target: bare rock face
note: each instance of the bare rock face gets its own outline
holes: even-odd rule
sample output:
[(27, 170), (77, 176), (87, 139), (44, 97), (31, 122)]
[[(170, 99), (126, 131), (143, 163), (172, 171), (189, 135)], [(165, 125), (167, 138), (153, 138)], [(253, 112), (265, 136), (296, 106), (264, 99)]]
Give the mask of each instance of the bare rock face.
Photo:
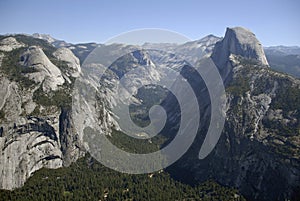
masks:
[[(299, 127), (299, 102), (286, 106), (283, 100), (290, 103), (293, 96), (299, 97), (300, 84), (299, 80), (272, 71), (259, 65), (255, 66), (246, 65), (242, 62), (234, 62), (233, 69), (233, 77), (227, 89), (227, 106), (225, 126), (219, 142), (212, 153), (208, 157), (203, 160), (197, 160), (191, 157), (189, 162), (185, 161), (186, 165), (194, 163), (193, 167), (188, 167), (188, 169), (193, 171), (197, 180), (202, 181), (211, 177), (215, 178), (219, 182), (225, 185), (234, 186), (239, 189), (245, 197), (251, 200), (283, 200), (289, 198), (296, 191), (300, 182)], [(290, 91), (299, 91), (291, 96)], [(195, 147), (201, 146), (200, 140)]]
[(62, 153), (60, 147), (59, 119), (60, 111), (54, 108), (51, 113), (46, 117), (40, 118), (29, 115), (36, 106), (32, 99), (32, 90), (23, 91), (16, 82), (11, 82), (4, 76), (0, 74), (0, 96), (1, 94), (0, 108), (2, 115), (0, 119), (1, 130), (0, 137), (0, 188), (5, 189), (11, 189), (22, 186), (27, 179), (37, 170), (43, 167), (52, 168), (57, 168), (62, 166)]
[[(270, 70), (261, 46), (254, 34), (243, 28), (227, 29), (224, 39), (216, 44), (212, 57), (225, 83), (227, 100), (226, 119), (223, 131), (218, 143), (209, 156), (199, 161), (197, 152), (202, 145), (203, 139), (206, 133), (205, 124), (189, 153), (179, 161), (177, 166), (188, 172), (192, 172), (194, 179), (201, 182), (212, 178), (224, 185), (233, 186), (239, 189), (244, 196), (251, 200), (281, 200), (290, 199), (294, 193), (298, 191), (300, 181), (299, 126), (300, 119), (299, 113), (300, 81), (289, 76)], [(206, 118), (202, 118), (201, 122), (205, 122)], [(198, 89), (204, 86), (198, 84)], [(201, 98), (200, 103), (204, 101)]]
[(15, 82), (11, 82), (5, 77), (0, 77), (0, 88), (1, 86), (0, 94), (2, 98), (1, 97), (0, 105), (0, 109), (5, 115), (5, 119), (8, 121), (14, 120), (18, 119), (23, 110), (21, 109), (22, 98), (18, 92), (18, 87), (16, 83)]
[(0, 144), (1, 148), (0, 153), (0, 170), (1, 174), (0, 187), (3, 189), (11, 189), (22, 186), (27, 179), (37, 170), (43, 167), (52, 168), (57, 168), (62, 167), (62, 153), (60, 149), (60, 144), (58, 140), (58, 123), (57, 114), (55, 114), (44, 119), (35, 118), (21, 119), (25, 122), (14, 123), (13, 127), (9, 127), (3, 128), (6, 136), (0, 137)]
[(37, 72), (29, 73), (27, 74), (29, 78), (33, 80), (37, 83), (40, 83), (44, 81), (43, 86), (43, 90), (46, 91), (53, 90), (53, 91), (57, 90), (58, 86), (64, 84), (65, 81), (59, 68), (54, 65), (45, 54), (42, 49), (36, 46), (31, 46), (25, 51), (21, 57), (21, 64), (28, 68), (32, 68)]
[[(0, 188), (9, 189), (20, 187), (37, 170), (43, 167), (54, 168), (67, 166), (86, 153), (82, 145), (82, 129), (85, 121), (89, 123), (89, 113), (95, 114), (91, 118), (96, 119), (101, 131), (110, 134), (113, 129), (120, 129), (117, 121), (118, 117), (112, 110), (117, 103), (125, 100), (125, 92), (119, 90), (119, 80), (134, 94), (138, 89), (131, 83), (136, 82), (146, 85), (162, 80), (164, 76), (171, 80), (175, 79), (178, 72), (188, 79), (197, 96), (201, 113), (201, 122), (199, 134), (189, 151), (177, 163), (178, 170), (184, 173), (191, 172), (195, 180), (200, 182), (212, 178), (222, 184), (235, 187), (251, 200), (287, 200), (300, 184), (300, 110), (300, 80), (275, 72), (270, 69), (262, 48), (255, 35), (245, 28), (228, 28), (224, 39), (212, 37), (178, 46), (163, 46), (167, 52), (152, 50), (143, 50), (139, 47), (120, 45), (101, 46), (96, 52), (95, 56), (82, 70), (90, 70), (89, 79), (83, 79), (84, 85), (96, 89), (98, 100), (89, 105), (85, 102), (95, 100), (86, 93), (74, 92), (73, 101), (79, 103), (78, 110), (73, 111), (56, 105), (44, 106), (34, 101), (33, 96), (41, 82), (44, 92), (51, 94), (53, 90), (61, 90), (60, 85), (67, 87), (64, 80), (81, 75), (81, 70), (78, 60), (68, 49), (62, 48), (55, 51), (50, 59), (44, 53), (41, 47), (31, 46), (21, 56), (21, 63), (24, 68), (33, 68), (26, 76), (38, 83), (29, 89), (23, 90), (16, 81), (12, 81), (0, 70), (0, 103)], [(204, 83), (200, 76), (194, 73), (187, 63), (196, 64), (201, 57), (210, 55), (213, 47), (212, 58), (226, 84), (226, 121), (220, 140), (212, 152), (205, 159), (199, 160), (198, 155), (209, 124), (210, 110), (210, 99)], [(180, 107), (168, 100), (172, 126), (176, 128), (180, 114)], [(52, 63), (52, 59), (66, 62), (66, 70)], [(98, 72), (102, 66), (110, 66), (100, 81)], [(0, 63), (7, 54), (3, 51), (0, 55)], [(169, 68), (175, 70), (174, 74), (167, 74)], [(43, 112), (36, 115), (35, 108), (39, 108)], [(8, 39), (13, 41), (7, 46), (14, 46), (14, 39)], [(136, 99), (134, 104), (139, 104), (143, 101)], [(106, 58), (105, 64), (98, 54)], [(87, 93), (89, 88), (82, 87)], [(176, 57), (178, 52), (184, 52)], [(169, 52), (174, 50), (176, 55)], [(121, 49), (124, 55), (120, 55)]]
[(212, 58), (219, 69), (221, 73), (224, 80), (226, 81), (228, 77), (232, 70), (232, 68), (229, 59), (230, 55), (234, 55), (242, 57), (246, 59), (251, 59), (256, 62), (258, 62), (263, 66), (269, 66), (262, 46), (256, 37), (251, 31), (241, 27), (236, 27), (234, 28), (227, 28), (225, 36), (222, 40), (216, 43), (214, 50), (212, 54)]
[[(52, 95), (56, 93), (61, 94), (68, 93), (71, 89), (71, 83), (66, 86), (65, 81), (68, 72), (79, 72), (80, 68), (78, 60), (75, 56), (68, 51), (61, 51), (61, 53), (60, 58), (72, 58), (74, 62), (71, 66), (55, 66), (51, 61), (58, 61), (51, 55), (46, 55), (42, 49), (52, 50), (50, 45), (42, 44), (38, 47), (25, 43), (17, 42), (14, 37), (9, 37), (2, 40), (0, 46), (9, 52), (22, 47), (19, 52), (24, 52), (19, 55), (13, 55), (6, 51), (0, 53), (0, 69), (6, 59), (16, 61), (15, 65), (11, 68), (25, 70), (20, 74), (18, 79), (14, 79), (6, 70), (0, 72), (0, 114), (0, 189), (14, 189), (23, 186), (27, 179), (36, 171), (44, 167), (49, 168), (57, 168), (69, 165), (80, 157), (84, 155), (85, 151), (81, 150), (81, 146), (78, 140), (77, 134), (74, 130), (73, 118), (68, 107), (60, 105), (60, 101), (65, 101), (58, 95), (56, 101), (51, 103)], [(19, 80), (28, 80), (28, 78), (34, 81), (30, 86), (22, 85)], [(20, 41), (29, 36), (18, 36), (18, 41)], [(60, 71), (62, 67), (66, 67), (66, 71)], [(34, 39), (30, 39), (32, 44)]]
[(219, 61), (223, 61), (227, 59), (230, 54), (238, 55), (248, 59), (254, 59), (258, 61), (263, 65), (268, 65), (268, 63), (263, 50), (262, 46), (256, 37), (251, 31), (241, 27), (237, 27), (233, 28), (227, 28), (225, 36), (223, 40), (217, 43), (212, 56), (213, 58), (217, 58)]
[(67, 70), (67, 76), (77, 77), (80, 75), (81, 71), (80, 62), (79, 60), (73, 53), (70, 49), (63, 47), (58, 49), (52, 54), (56, 57), (56, 58), (62, 61), (63, 61), (67, 62), (67, 66), (70, 68), (65, 70)]
[(0, 50), (3, 51), (8, 52), (18, 48), (26, 46), (24, 44), (19, 42), (13, 37), (7, 37), (0, 41)]

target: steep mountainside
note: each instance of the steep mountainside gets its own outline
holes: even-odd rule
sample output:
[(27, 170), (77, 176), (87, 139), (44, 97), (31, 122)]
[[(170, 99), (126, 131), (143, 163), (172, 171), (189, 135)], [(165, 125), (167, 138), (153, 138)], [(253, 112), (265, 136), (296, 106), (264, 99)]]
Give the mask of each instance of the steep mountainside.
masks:
[(224, 39), (216, 44), (212, 57), (216, 64), (226, 84), (227, 103), (226, 110), (226, 120), (224, 129), (220, 139), (213, 152), (206, 158), (202, 160), (197, 159), (199, 149), (203, 141), (203, 136), (206, 132), (208, 121), (202, 120), (202, 128), (198, 137), (190, 150), (181, 160), (170, 169), (177, 173), (184, 171), (191, 173), (197, 181), (203, 181), (209, 178), (213, 178), (223, 184), (237, 187), (249, 200), (282, 200), (289, 198), (299, 190), (300, 178), (299, 142), (300, 121), (299, 117), (300, 93), (300, 80), (272, 71), (268, 66), (261, 46), (252, 33), (242, 28), (227, 29)]
[[(289, 76), (274, 72), (270, 68), (261, 45), (253, 33), (246, 29), (239, 27), (235, 28), (228, 28), (224, 38), (216, 44), (211, 57), (218, 69), (225, 83), (227, 96), (226, 105), (226, 118), (225, 127), (218, 145), (206, 159), (198, 160), (198, 153), (210, 121), (210, 104), (209, 95), (204, 82), (199, 75), (192, 70), (190, 64), (179, 60), (175, 63), (180, 64), (175, 69), (190, 83), (198, 98), (201, 114), (200, 131), (193, 146), (184, 157), (168, 170), (179, 178), (181, 173), (186, 177), (183, 172), (190, 172), (195, 181), (201, 182), (207, 179), (212, 178), (225, 185), (234, 186), (246, 195), (249, 199), (262, 200), (279, 200), (292, 197), (299, 187), (299, 104), (299, 81)], [(164, 65), (160, 66), (156, 61), (167, 61), (160, 59), (159, 53), (164, 56), (163, 52), (139, 50), (116, 60), (109, 68), (112, 72), (108, 73), (103, 82), (104, 86), (100, 103), (105, 103), (101, 115), (110, 117), (102, 123), (118, 128), (118, 117), (124, 113), (116, 114), (113, 109), (119, 103), (124, 101), (122, 91), (118, 91), (117, 82), (125, 75), (131, 81), (123, 83), (130, 92), (141, 98), (136, 88), (132, 88), (131, 84), (135, 82), (145, 84), (162, 79)], [(178, 104), (168, 95), (159, 93), (162, 99), (167, 98), (160, 103), (166, 108), (167, 113), (171, 120), (167, 122), (167, 130), (163, 131), (164, 136), (171, 140), (176, 132), (182, 114)], [(196, 64), (196, 68), (202, 68), (201, 61)], [(125, 74), (135, 68), (134, 73)], [(147, 73), (143, 74), (143, 67)], [(189, 113), (194, 111), (191, 107)], [(140, 105), (139, 100), (134, 100)], [(184, 58), (180, 54), (178, 58)], [(180, 90), (181, 86), (176, 86)]]
[(243, 57), (243, 58), (260, 62), (263, 65), (268, 66), (268, 63), (261, 45), (253, 33), (248, 30), (241, 27), (237, 27), (233, 29), (227, 28), (227, 30), (224, 39), (216, 44), (212, 54), (212, 58), (217, 67), (218, 67), (222, 77), (225, 82), (226, 83), (231, 77), (230, 73), (232, 72), (232, 67), (229, 61), (231, 54)]
[[(36, 171), (42, 168), (57, 168), (68, 166), (86, 153), (85, 149), (82, 144), (82, 136), (75, 129), (76, 120), (71, 112), (71, 95), (74, 82), (82, 72), (81, 65), (86, 55), (78, 50), (90, 47), (87, 52), (93, 50), (94, 45), (86, 44), (57, 48), (42, 40), (22, 35), (15, 35), (7, 37), (1, 37), (1, 58), (1, 88), (0, 93), (2, 94), (0, 116), (1, 127), (0, 132), (0, 139), (1, 189), (13, 189), (23, 186), (25, 181), (33, 175), (32, 181), (27, 182), (23, 188), (11, 192), (7, 191), (0, 191), (1, 199), (17, 200), (22, 199), (60, 199), (68, 197), (74, 199), (82, 199), (82, 185), (92, 189), (97, 185), (99, 189), (89, 191), (90, 198), (101, 198), (109, 195), (112, 199), (120, 197), (136, 198), (148, 196), (155, 197), (159, 200), (164, 200), (172, 198), (194, 198), (237, 200), (244, 199), (234, 190), (222, 187), (210, 181), (196, 188), (181, 184), (173, 180), (165, 173), (155, 175), (155, 179), (151, 179), (153, 175), (146, 175), (138, 178), (134, 176), (127, 176), (104, 168), (98, 163), (89, 158), (83, 163), (78, 161), (69, 168), (58, 169), (58, 176), (52, 177), (57, 173), (47, 170)], [(111, 69), (114, 74), (119, 76), (127, 70), (121, 67), (125, 59), (131, 66), (126, 66), (130, 69), (140, 64), (149, 70), (149, 74), (153, 75), (150, 79), (159, 80), (161, 75), (169, 71), (163, 70), (171, 67), (176, 71), (188, 63), (178, 58), (173, 54), (155, 50), (143, 51), (135, 46), (113, 45), (107, 46), (98, 46), (100, 54), (106, 53), (109, 59), (101, 65), (109, 65), (111, 61), (117, 60), (111, 64)], [(116, 143), (129, 144), (132, 150), (151, 151), (157, 149), (156, 140), (152, 139), (151, 143), (137, 143), (129, 138), (123, 138), (123, 134), (114, 132), (111, 139)], [(147, 94), (143, 98), (143, 94), (153, 89), (150, 87), (138, 93), (137, 97), (151, 104), (154, 100), (150, 101)], [(140, 186), (135, 184), (137, 180), (145, 183), (143, 187), (152, 190), (156, 194), (148, 193), (142, 193)], [(163, 194), (150, 187), (160, 182), (165, 186)], [(135, 78), (147, 82), (148, 73), (142, 77), (132, 74)], [(104, 122), (103, 126), (109, 134), (112, 125)], [(118, 60), (119, 50), (129, 53)], [(76, 54), (83, 56), (81, 62), (70, 50)], [(98, 66), (84, 66), (96, 71)], [(101, 182), (94, 180), (92, 187), (90, 182), (95, 179), (95, 175)], [(39, 189), (32, 192), (32, 185)], [(80, 178), (80, 182), (73, 183), (72, 181)], [(74, 171), (81, 174), (73, 176)], [(108, 182), (105, 174), (110, 175)], [(67, 183), (61, 177), (71, 181)], [(118, 188), (114, 183), (122, 185)], [(108, 82), (112, 77), (106, 77)], [(51, 186), (56, 186), (50, 192)], [(131, 180), (135, 182), (131, 187)], [(166, 95), (163, 89), (161, 94)], [(125, 196), (123, 188), (127, 191)], [(108, 118), (107, 122), (113, 123)], [(212, 195), (206, 195), (207, 191)], [(141, 108), (143, 112), (146, 108)], [(172, 193), (175, 189), (177, 193)], [(47, 180), (47, 184), (43, 183)]]
[[(133, 46), (127, 46), (119, 44), (106, 45), (98, 45), (94, 43), (73, 45), (68, 43), (61, 43), (57, 46), (58, 41), (47, 35), (34, 34), (34, 38), (30, 36), (24, 35), (1, 36), (0, 41), (1, 81), (0, 79), (2, 97), (0, 106), (0, 120), (1, 124), (0, 135), (1, 154), (0, 159), (1, 175), (0, 188), (11, 189), (22, 186), (27, 179), (37, 170), (43, 167), (56, 168), (68, 165), (84, 155), (85, 149), (82, 145), (82, 135), (76, 131), (74, 125), (79, 121), (74, 119), (71, 110), (72, 99), (71, 94), (76, 79), (82, 72), (81, 65), (87, 56), (97, 47), (96, 53), (106, 58), (106, 62), (99, 65), (109, 65), (118, 58), (121, 52), (129, 53), (141, 48)], [(181, 60), (170, 53), (165, 53), (151, 50), (152, 54), (147, 56), (153, 68), (150, 72), (155, 74), (153, 79), (163, 73), (162, 69), (172, 66), (174, 68), (179, 68), (186, 62)], [(103, 128), (109, 131), (112, 118), (108, 118)], [(91, 66), (90, 68), (97, 71), (97, 67)], [(141, 79), (147, 78), (147, 73)], [(141, 51), (141, 55), (148, 54)], [(132, 54), (138, 58), (139, 54)], [(157, 68), (158, 63), (161, 67)]]
[[(78, 146), (74, 140), (76, 134), (72, 129), (73, 120), (70, 114), (71, 97), (70, 96), (72, 84), (76, 76), (79, 76), (80, 70), (79, 61), (70, 51), (63, 49), (56, 49), (45, 41), (22, 35), (15, 35), (17, 36), (3, 38), (1, 42), (1, 53), (0, 84), (2, 97), (0, 107), (1, 114), (0, 151), (0, 188), (10, 189), (22, 186), (27, 179), (37, 170), (43, 167), (54, 168), (58, 168), (69, 164), (77, 159), (82, 154)], [(11, 40), (11, 44), (6, 42)]]
[[(300, 80), (287, 75), (273, 71), (260, 43), (253, 33), (243, 27), (228, 28), (223, 39), (211, 35), (197, 41), (192, 41), (181, 45), (169, 44), (145, 44), (141, 46), (118, 44), (105, 45), (89, 44), (66, 44), (56, 45), (50, 36), (35, 35), (36, 38), (22, 35), (0, 36), (0, 93), (1, 97), (0, 102), (0, 189), (12, 189), (23, 186), (25, 181), (41, 168), (57, 168), (68, 166), (91, 151), (91, 146), (85, 142), (84, 127), (93, 125), (120, 149), (135, 153), (147, 153), (156, 151), (165, 147), (173, 140), (184, 115), (189, 114), (188, 125), (197, 119), (196, 109), (182, 83), (188, 83), (195, 94), (200, 111), (199, 129), (195, 140), (190, 148), (182, 158), (166, 170), (170, 176), (190, 184), (199, 184), (208, 180), (213, 180), (223, 185), (237, 188), (248, 200), (282, 200), (294, 198), (299, 194), (300, 182)], [(220, 107), (226, 115), (224, 128), (216, 146), (206, 158), (199, 160), (199, 150), (203, 144), (209, 123), (220, 126), (217, 120), (211, 120), (213, 95), (209, 93), (207, 84), (219, 87), (217, 80), (211, 80), (207, 83), (204, 76), (197, 73), (196, 69), (209, 75), (210, 69), (203, 65), (210, 62), (217, 67), (226, 89), (226, 95)], [(157, 136), (151, 138), (153, 129), (148, 112), (153, 104), (163, 106), (167, 115), (166, 124)], [(121, 194), (114, 186), (108, 189), (91, 178), (92, 173), (100, 177), (93, 169), (95, 163), (88, 159), (84, 164), (80, 162), (60, 171), (70, 171), (76, 166), (89, 169), (87, 178), (100, 188), (102, 198), (107, 192)], [(120, 119), (127, 118), (128, 110), (122, 110), (121, 106), (129, 104), (129, 114), (135, 125), (125, 120), (125, 125)], [(71, 196), (74, 184), (60, 185), (69, 188), (62, 191), (63, 195)], [(181, 106), (172, 90), (181, 92), (185, 104)], [(124, 177), (119, 175), (114, 183), (131, 179), (136, 181), (135, 177)], [(61, 181), (50, 176), (49, 185)], [(240, 200), (239, 194), (230, 194), (230, 199)], [(43, 170), (36, 177), (48, 178), (49, 172), (44, 175)], [(11, 195), (17, 198), (22, 189)], [(101, 165), (96, 163), (95, 167), (104, 171)], [(138, 125), (143, 127), (143, 132), (135, 128)], [(182, 106), (187, 110), (182, 114)], [(182, 144), (189, 140), (183, 139)], [(79, 171), (83, 178), (84, 172)], [(69, 175), (65, 178), (75, 178)], [(188, 198), (183, 192), (184, 198)]]

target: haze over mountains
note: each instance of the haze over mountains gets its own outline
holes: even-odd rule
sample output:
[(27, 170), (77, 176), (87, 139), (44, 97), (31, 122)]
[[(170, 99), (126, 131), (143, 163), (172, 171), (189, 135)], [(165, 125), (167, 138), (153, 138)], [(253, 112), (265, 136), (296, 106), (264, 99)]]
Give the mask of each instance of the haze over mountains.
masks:
[[(0, 92), (2, 96), (0, 104), (0, 188), (5, 189), (13, 189), (23, 186), (27, 179), (36, 171), (44, 167), (53, 169), (68, 166), (84, 156), (90, 150), (84, 144), (84, 128), (87, 118), (71, 111), (71, 105), (78, 100), (89, 102), (88, 98), (73, 90), (76, 79), (86, 72), (92, 73), (83, 82), (88, 86), (95, 86), (99, 95), (94, 105), (81, 105), (77, 110), (83, 112), (92, 111), (93, 118), (99, 119), (99, 130), (112, 138), (110, 140), (125, 149), (124, 142), (136, 146), (133, 152), (151, 152), (169, 143), (178, 129), (181, 117), (180, 106), (169, 91), (164, 88), (150, 85), (153, 81), (158, 82), (167, 77), (171, 82), (177, 73), (184, 77), (194, 90), (199, 105), (201, 118), (197, 135), (191, 147), (182, 158), (165, 170), (183, 182), (199, 184), (207, 180), (212, 179), (223, 185), (233, 187), (249, 200), (275, 200), (294, 199), (300, 188), (300, 79), (299, 47), (273, 47), (263, 48), (259, 41), (251, 31), (241, 27), (227, 28), (224, 39), (212, 35), (183, 44), (145, 44), (141, 46), (118, 44), (106, 45), (93, 43), (83, 44), (71, 44), (53, 39), (51, 36), (40, 34), (29, 36), (20, 35), (0, 36)], [(152, 105), (158, 104), (164, 107), (169, 118), (163, 130), (157, 138), (157, 145), (151, 141), (133, 141), (124, 137), (118, 121), (118, 116), (113, 113), (116, 103), (124, 101), (117, 85), (125, 74), (130, 81), (124, 84), (134, 93), (132, 108), (132, 117), (136, 124), (145, 125), (149, 123), (148, 111)], [(209, 59), (215, 64), (225, 85), (226, 93), (224, 112), (226, 116), (224, 129), (217, 145), (207, 157), (201, 160), (198, 158), (199, 150), (203, 143), (208, 126), (211, 121), (211, 102), (205, 82), (192, 68), (201, 68)], [(98, 80), (97, 74), (101, 66), (108, 66), (108, 70), (102, 80)], [(131, 82), (140, 83), (146, 86), (138, 89)], [(89, 65), (82, 65), (87, 57), (90, 61)], [(182, 90), (181, 85), (173, 85), (177, 90)], [(104, 63), (98, 55), (107, 57)], [(188, 108), (188, 113), (193, 113), (193, 108)], [(87, 56), (93, 52), (97, 57)], [(120, 52), (127, 53), (119, 58)], [(175, 73), (168, 73), (171, 68)], [(142, 149), (137, 145), (142, 142)], [(130, 74), (133, 68), (137, 70)]]
[[(272, 69), (292, 75), (298, 78), (300, 77), (300, 68), (299, 64), (300, 46), (282, 46), (276, 46), (264, 47), (265, 54)], [(169, 44), (145, 43), (142, 47), (149, 49), (153, 48), (162, 50), (167, 51), (174, 51), (178, 54), (185, 54), (186, 57), (194, 58), (198, 58), (205, 54), (209, 54), (217, 41), (223, 39), (220, 37), (218, 37), (211, 34), (199, 40), (194, 41), (190, 42), (180, 45)], [(40, 34), (36, 33), (31, 36), (33, 36), (40, 39), (44, 39), (56, 47), (65, 47), (74, 48), (71, 44), (61, 40), (57, 40), (46, 34)], [(83, 44), (82, 48), (86, 49), (78, 51), (86, 51), (85, 57), (96, 45), (96, 43), (91, 43), (87, 44)]]

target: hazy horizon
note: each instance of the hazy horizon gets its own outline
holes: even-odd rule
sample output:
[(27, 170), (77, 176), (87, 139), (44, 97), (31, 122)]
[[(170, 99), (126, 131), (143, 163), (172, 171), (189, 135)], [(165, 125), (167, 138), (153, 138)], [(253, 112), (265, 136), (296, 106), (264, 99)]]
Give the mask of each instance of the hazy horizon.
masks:
[(189, 0), (184, 2), (164, 1), (155, 0), (150, 2), (143, 2), (134, 0), (128, 1), (119, 1), (115, 0), (109, 1), (71, 1), (67, 0), (61, 1), (56, 0), (46, 1), (29, 0), (22, 3), (16, 0), (2, 0), (0, 4), (1, 11), (0, 16), (3, 22), (0, 28), (0, 34), (31, 34), (35, 33), (48, 34), (57, 39), (72, 43), (83, 43), (90, 42), (103, 43), (114, 36), (133, 30), (148, 28), (162, 29), (173, 31), (181, 34), (192, 40), (198, 40), (210, 34), (220, 37), (224, 36), (227, 27), (232, 27), (241, 26), (251, 30), (265, 47), (282, 45), (287, 46), (300, 46), (300, 29), (298, 21), (300, 14), (297, 9), (300, 7), (300, 2), (291, 0), (292, 1), (275, 0), (243, 2), (235, 0), (210, 2), (203, 1)]

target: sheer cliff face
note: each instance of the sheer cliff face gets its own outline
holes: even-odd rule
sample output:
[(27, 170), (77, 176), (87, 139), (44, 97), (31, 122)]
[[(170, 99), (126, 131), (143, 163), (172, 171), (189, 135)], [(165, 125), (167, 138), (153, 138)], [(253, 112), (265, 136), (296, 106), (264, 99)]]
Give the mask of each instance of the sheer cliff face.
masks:
[(214, 49), (212, 54), (212, 58), (219, 69), (225, 82), (232, 70), (230, 63), (230, 55), (234, 55), (242, 57), (246, 59), (251, 59), (261, 63), (261, 66), (269, 66), (261, 44), (255, 36), (251, 31), (241, 27), (237, 27), (233, 28), (227, 28), (225, 35), (222, 41), (217, 42)]
[[(31, 44), (38, 42), (32, 39), (21, 36), (4, 38), (0, 43), (1, 56), (0, 71), (0, 109), (1, 113), (0, 122), (0, 189), (11, 189), (22, 186), (27, 179), (37, 170), (43, 167), (52, 168), (58, 168), (69, 164), (77, 159), (82, 153), (77, 147), (76, 134), (73, 130), (73, 119), (65, 105), (60, 105), (60, 99), (64, 93), (68, 93), (68, 88), (71, 83), (72, 77), (80, 75), (80, 68), (78, 60), (69, 50), (57, 50), (54, 54), (54, 49), (50, 46), (40, 41), (41, 45)], [(55, 64), (65, 63), (64, 67)]]
[[(154, 78), (159, 80), (164, 67), (171, 66), (187, 78), (194, 89), (200, 103), (201, 117), (201, 129), (192, 147), (180, 161), (173, 166), (178, 172), (191, 172), (195, 180), (199, 182), (212, 178), (222, 184), (236, 187), (251, 200), (272, 200), (289, 198), (300, 183), (299, 140), (299, 125), (300, 85), (299, 80), (273, 71), (269, 67), (261, 45), (253, 33), (243, 28), (228, 28), (225, 37), (216, 44), (211, 57), (218, 68), (226, 86), (226, 120), (224, 129), (221, 137), (213, 152), (206, 159), (198, 160), (198, 154), (205, 135), (210, 116), (209, 95), (200, 76), (195, 74), (188, 66), (189, 64), (182, 61), (183, 56), (179, 55), (178, 61), (160, 52), (140, 51), (141, 55), (147, 55), (147, 60), (139, 63), (131, 54), (119, 59), (112, 67), (114, 78), (108, 77), (103, 83), (111, 84), (112, 88), (106, 89), (106, 93), (103, 97), (104, 101), (108, 101), (107, 106), (114, 103), (114, 97), (122, 95), (113, 90), (117, 83), (110, 82), (131, 69), (125, 69), (121, 66), (131, 67), (126, 62), (142, 68), (147, 68), (149, 75), (153, 74), (158, 75)], [(177, 103), (167, 99), (165, 103), (170, 114), (171, 120), (170, 126), (176, 130), (180, 117), (180, 109)], [(131, 78), (145, 84), (151, 76), (141, 74), (137, 75), (133, 74)]]
[(268, 63), (265, 55), (262, 46), (256, 37), (254, 33), (251, 32), (251, 31), (241, 27), (237, 27), (233, 28), (227, 28), (225, 35), (225, 36), (222, 41), (217, 42), (213, 52), (212, 57), (215, 61), (216, 63), (221, 64), (222, 64), (227, 61), (230, 54), (241, 56), (245, 58), (252, 59), (254, 59), (264, 65), (268, 66)]
[[(70, 109), (70, 97), (75, 78), (79, 77), (82, 72), (79, 59), (74, 54), (83, 59), (99, 45), (95, 44), (68, 45), (58, 49), (48, 43), (56, 44), (53, 40), (47, 42), (42, 40), (26, 36), (18, 35), (0, 38), (0, 93), (1, 97), (0, 102), (0, 189), (13, 189), (22, 186), (27, 179), (37, 170), (43, 167), (56, 168), (67, 166), (86, 153), (81, 143), (82, 137), (76, 129), (75, 124), (80, 125), (82, 118), (74, 119), (73, 114)], [(109, 46), (100, 45), (96, 53), (106, 58), (110, 58), (108, 62), (100, 65), (108, 65), (116, 60), (112, 69), (116, 75), (127, 71), (122, 68), (122, 60), (118, 63), (119, 52), (125, 52), (130, 53), (123, 58), (133, 62), (133, 66), (127, 65), (128, 69), (137, 66), (146, 69), (147, 73), (127, 75), (133, 79), (145, 84), (154, 80), (158, 80), (167, 68), (179, 69), (188, 62), (183, 60), (184, 54), (178, 58), (170, 53), (155, 51), (139, 51), (140, 47), (113, 44)], [(118, 77), (115, 77), (109, 77), (101, 83), (105, 88), (101, 96), (107, 104), (103, 111), (103, 121), (99, 122), (103, 130), (109, 134), (112, 127), (117, 127), (117, 123), (113, 120), (108, 107), (114, 104), (115, 96), (121, 95), (109, 87), (117, 81)], [(192, 58), (194, 62), (205, 55), (210, 53), (215, 42), (218, 38), (211, 36), (205, 39), (180, 46), (174, 46), (173, 49), (179, 48), (185, 55), (190, 49), (200, 54)], [(97, 66), (91, 66), (92, 70), (97, 71)], [(127, 82), (126, 86), (131, 87), (131, 83)], [(88, 83), (92, 80), (84, 80)]]
[[(206, 125), (203, 126), (198, 137), (190, 151), (177, 163), (176, 167), (192, 173), (197, 181), (202, 181), (211, 178), (225, 185), (237, 187), (245, 196), (251, 200), (283, 200), (290, 197), (299, 188), (300, 180), (300, 155), (299, 151), (300, 143), (299, 133), (300, 129), (300, 81), (292, 77), (275, 72), (270, 69), (260, 44), (252, 33), (242, 28), (227, 29), (224, 39), (216, 44), (212, 57), (221, 74), (226, 85), (227, 103), (225, 127), (218, 143), (213, 152), (206, 159), (198, 160), (197, 155), (202, 143), (206, 130)], [(208, 122), (203, 119), (204, 124)]]
[[(300, 128), (299, 107), (299, 101), (294, 105), (287, 106), (283, 101), (290, 102), (294, 100), (293, 96), (299, 97), (300, 85), (299, 80), (274, 72), (260, 66), (251, 65), (235, 60), (233, 67), (233, 76), (226, 89), (227, 95), (227, 106), (225, 127), (218, 143), (213, 152), (206, 158), (202, 160), (198, 160), (192, 152), (188, 153), (181, 165), (194, 174), (196, 180), (203, 181), (209, 178), (213, 178), (224, 185), (234, 186), (239, 189), (246, 198), (257, 200), (281, 200), (290, 197), (297, 188), (300, 182), (299, 133)], [(194, 145), (194, 150), (200, 150), (202, 140), (200, 136)], [(205, 129), (200, 131), (201, 135), (205, 135)], [(297, 91), (297, 94), (290, 94)]]
[[(182, 45), (149, 44), (139, 47), (116, 44), (108, 46), (103, 45), (94, 52), (108, 59), (104, 64), (86, 66), (93, 72), (92, 78), (83, 81), (99, 88), (100, 104), (96, 113), (101, 116), (99, 123), (102, 130), (108, 134), (118, 127), (116, 119), (120, 118), (111, 113), (111, 109), (116, 104), (116, 98), (124, 95), (117, 90), (118, 81), (126, 72), (130, 81), (123, 84), (132, 91), (138, 90), (132, 85), (132, 81), (144, 84), (159, 81), (170, 67), (189, 81), (198, 99), (201, 115), (200, 129), (195, 141), (190, 150), (174, 166), (177, 171), (183, 173), (190, 172), (196, 181), (200, 182), (212, 178), (222, 184), (236, 187), (251, 200), (283, 200), (290, 197), (300, 183), (300, 110), (300, 80), (270, 70), (261, 45), (253, 33), (243, 27), (228, 28), (223, 39), (210, 36), (202, 40), (190, 42)], [(83, 137), (76, 128), (86, 121), (84, 116), (75, 119), (70, 109), (70, 95), (75, 81), (85, 69), (81, 69), (79, 60), (71, 51), (83, 58), (98, 45), (92, 44), (88, 52), (82, 52), (83, 45), (57, 49), (37, 39), (23, 39), (19, 36), (0, 38), (0, 97), (0, 129), (0, 188), (11, 189), (22, 186), (27, 179), (37, 170), (43, 167), (54, 168), (66, 166), (85, 154), (81, 141)], [(199, 161), (198, 154), (203, 141), (210, 118), (210, 98), (202, 78), (191, 69), (190, 63), (197, 68), (198, 59), (211, 56), (224, 81), (226, 89), (226, 121), (220, 140), (211, 154)], [(180, 118), (180, 107), (171, 100), (166, 99), (164, 103), (170, 111), (170, 128), (177, 129)], [(111, 66), (107, 73), (99, 83), (97, 75), (100, 66)], [(176, 73), (167, 75), (171, 82), (176, 78)], [(159, 50), (145, 50), (146, 47), (154, 47)], [(128, 53), (118, 58), (120, 51)], [(88, 113), (90, 108), (80, 108)], [(135, 73), (127, 73), (133, 68)], [(137, 99), (136, 103), (143, 102)]]

